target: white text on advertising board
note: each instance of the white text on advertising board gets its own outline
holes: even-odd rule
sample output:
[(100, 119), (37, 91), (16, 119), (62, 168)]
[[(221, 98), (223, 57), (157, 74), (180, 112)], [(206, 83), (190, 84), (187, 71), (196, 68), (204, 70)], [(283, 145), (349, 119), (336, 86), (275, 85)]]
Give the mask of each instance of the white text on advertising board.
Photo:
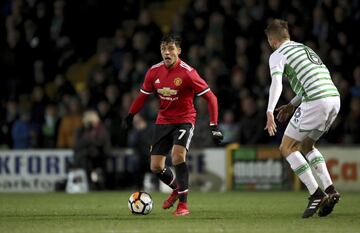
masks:
[(263, 161), (240, 161), (234, 162), (234, 178), (235, 183), (280, 183), (282, 180), (283, 171), (281, 162), (275, 160), (270, 159)]

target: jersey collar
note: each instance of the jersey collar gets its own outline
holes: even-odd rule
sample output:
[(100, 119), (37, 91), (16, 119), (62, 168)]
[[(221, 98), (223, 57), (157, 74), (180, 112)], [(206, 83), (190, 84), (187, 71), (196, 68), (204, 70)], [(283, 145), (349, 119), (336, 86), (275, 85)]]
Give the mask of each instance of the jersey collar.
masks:
[(291, 40), (287, 40), (285, 41), (280, 45), (278, 49), (279, 49), (284, 46), (292, 42)]

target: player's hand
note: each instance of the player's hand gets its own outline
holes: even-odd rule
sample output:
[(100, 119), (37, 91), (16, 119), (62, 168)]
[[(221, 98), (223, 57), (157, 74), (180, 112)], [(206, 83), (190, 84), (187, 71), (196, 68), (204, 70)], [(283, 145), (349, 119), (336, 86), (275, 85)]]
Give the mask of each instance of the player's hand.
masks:
[(217, 125), (210, 125), (210, 128), (213, 140), (215, 144), (219, 144), (221, 143), (223, 139), (223, 135), (221, 131), (218, 129)]
[(132, 128), (133, 126), (133, 121), (134, 115), (132, 114), (128, 114), (125, 118), (122, 124), (123, 124), (123, 128), (126, 130), (128, 130)]
[(279, 108), (275, 109), (275, 111), (278, 111), (276, 118), (279, 122), (283, 122), (287, 120), (293, 113), (295, 109), (295, 106), (289, 103), (290, 104), (280, 106)]
[(267, 130), (270, 136), (274, 136), (277, 131), (276, 129), (277, 127), (275, 122), (273, 113), (271, 112), (267, 112), (267, 119), (266, 128), (265, 126), (264, 130)]

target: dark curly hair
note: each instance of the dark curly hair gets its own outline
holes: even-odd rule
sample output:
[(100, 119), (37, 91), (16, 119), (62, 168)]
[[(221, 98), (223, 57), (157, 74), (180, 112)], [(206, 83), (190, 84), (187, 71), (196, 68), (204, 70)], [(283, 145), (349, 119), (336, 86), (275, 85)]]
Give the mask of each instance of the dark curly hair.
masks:
[(177, 35), (171, 34), (167, 34), (169, 35), (164, 35), (161, 40), (160, 44), (166, 43), (165, 44), (171, 43), (175, 43), (176, 46), (180, 48), (181, 44), (182, 40), (181, 42), (181, 37)]

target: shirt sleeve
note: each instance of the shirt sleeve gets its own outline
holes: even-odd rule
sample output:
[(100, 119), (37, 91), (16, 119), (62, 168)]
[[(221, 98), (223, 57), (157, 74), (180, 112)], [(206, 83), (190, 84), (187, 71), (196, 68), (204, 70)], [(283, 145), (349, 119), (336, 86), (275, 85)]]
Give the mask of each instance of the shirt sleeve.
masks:
[(146, 74), (144, 80), (144, 81), (140, 90), (143, 94), (150, 95), (154, 90), (153, 79), (153, 75), (151, 69), (149, 69)]
[(279, 99), (281, 95), (282, 89), (282, 78), (284, 70), (285, 62), (285, 58), (284, 56), (280, 54), (275, 52), (270, 56), (269, 61), (269, 66), (270, 70), (271, 78), (272, 79), (270, 88), (269, 93), (268, 106), (267, 111), (269, 112), (273, 112)]
[(197, 96), (201, 96), (207, 92), (211, 90), (210, 89), (208, 85), (205, 81), (204, 78), (203, 80), (194, 68), (190, 73), (189, 71), (189, 76), (191, 80), (191, 85)]
[(208, 108), (210, 120), (210, 125), (217, 125), (218, 123), (218, 105), (217, 98), (211, 90), (207, 92), (202, 96), (202, 97), (206, 99), (208, 103)]

